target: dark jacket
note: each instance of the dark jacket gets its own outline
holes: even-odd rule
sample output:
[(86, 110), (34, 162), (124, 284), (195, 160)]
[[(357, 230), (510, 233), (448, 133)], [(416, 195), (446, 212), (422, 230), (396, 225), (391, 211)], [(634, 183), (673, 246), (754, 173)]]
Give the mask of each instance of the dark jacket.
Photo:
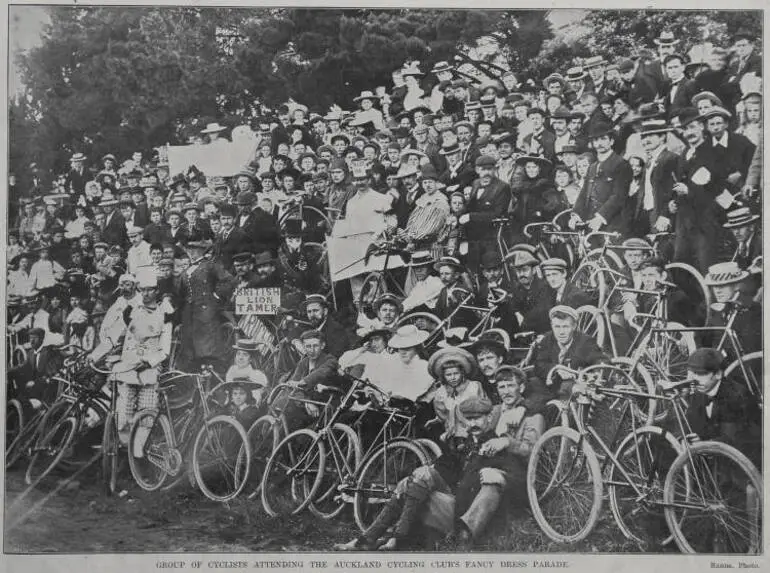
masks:
[(233, 277), (217, 262), (210, 260), (202, 260), (192, 272), (187, 271), (181, 277), (180, 293), (183, 300), (182, 319), (182, 336), (181, 347), (192, 353), (194, 358), (219, 358), (225, 354), (225, 343), (220, 330), (221, 322), (220, 311), (227, 301), (232, 289)]
[[(277, 223), (272, 215), (259, 208), (255, 208), (249, 214), (244, 223), (240, 228), (244, 233), (251, 244), (251, 250), (255, 253), (268, 250), (275, 254), (280, 242), (280, 235)], [(239, 216), (236, 221), (240, 220)]]
[(717, 146), (713, 145), (713, 137), (708, 136), (707, 143), (713, 151), (716, 172), (722, 179), (726, 179), (728, 175), (738, 171), (741, 175), (741, 181), (736, 185), (731, 185), (725, 184), (732, 188), (733, 192), (739, 191), (747, 176), (754, 154), (756, 147), (746, 136), (732, 132), (728, 132), (727, 149), (720, 145)]
[(673, 94), (673, 99), (671, 94), (675, 87), (669, 81), (665, 88), (665, 98), (664, 102), (667, 113), (675, 110), (679, 110), (683, 108), (692, 106), (692, 98), (700, 91), (695, 81), (690, 80), (685, 77), (677, 83), (677, 87)]
[(523, 319), (520, 328), (524, 331), (546, 332), (549, 328), (548, 311), (551, 307), (550, 301), (551, 297), (551, 290), (542, 278), (534, 277), (530, 288), (526, 289), (517, 283), (512, 290), (512, 306), (514, 310), (522, 315)]
[(336, 357), (341, 356), (345, 351), (349, 350), (352, 346), (351, 338), (346, 329), (339, 323), (330, 316), (328, 316), (323, 326), (320, 330), (324, 334), (326, 342), (326, 351)]
[(597, 214), (601, 215), (607, 223), (606, 228), (601, 229), (608, 231), (623, 231), (626, 226), (625, 222), (622, 218), (622, 209), (627, 197), (628, 190), (633, 174), (629, 163), (616, 153), (611, 152), (607, 159), (601, 162), (595, 162), (589, 167), (584, 185), (579, 194), (573, 209), (584, 221), (590, 220)]
[(103, 241), (110, 245), (118, 245), (125, 248), (128, 243), (127, 228), (126, 230), (125, 220), (120, 212), (116, 210), (112, 213), (111, 219), (110, 217), (101, 233), (101, 237)]
[(480, 180), (473, 181), (471, 196), (468, 202), (466, 211), (469, 215), (469, 220), (465, 227), (466, 234), (469, 241), (489, 241), (495, 239), (496, 228), (492, 223), (493, 219), (502, 217), (506, 214), (511, 198), (511, 187), (494, 176), (491, 182), (484, 190), (480, 198), (478, 196), (479, 191), (482, 187)]
[(217, 238), (214, 245), (214, 256), (221, 262), (225, 269), (230, 270), (232, 267), (232, 260), (234, 255), (243, 252), (248, 252), (251, 247), (251, 243), (245, 233), (240, 228), (233, 228), (225, 237), (224, 230)]

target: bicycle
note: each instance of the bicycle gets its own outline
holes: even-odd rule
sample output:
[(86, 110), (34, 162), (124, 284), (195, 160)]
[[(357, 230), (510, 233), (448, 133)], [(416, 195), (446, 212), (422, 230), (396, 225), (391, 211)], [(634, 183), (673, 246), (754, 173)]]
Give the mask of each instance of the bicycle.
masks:
[[(207, 392), (203, 382), (218, 377), (210, 366), (204, 366), (199, 374), (179, 372), (167, 373), (159, 385), (159, 409), (144, 409), (137, 413), (132, 423), (129, 438), (129, 464), (133, 478), (143, 490), (152, 491), (159, 489), (169, 477), (182, 477), (185, 457), (189, 459), (195, 482), (204, 495), (211, 500), (223, 502), (228, 501), (238, 495), (246, 484), (251, 454), (246, 433), (242, 425), (229, 415), (212, 413), (213, 402), (210, 398), (219, 385)], [(195, 392), (192, 402), (182, 413), (174, 417), (166, 395), (172, 390), (175, 381), (180, 381), (185, 378), (192, 378), (195, 383)], [(136, 449), (141, 449), (142, 454), (137, 456)]]
[[(578, 251), (576, 259), (580, 262), (569, 280), (569, 284), (585, 292), (596, 301), (597, 306), (601, 307), (607, 299), (607, 290), (614, 285), (612, 281), (607, 281), (605, 277), (599, 270), (606, 268), (617, 270), (623, 268), (622, 262), (616, 253), (610, 250), (610, 239), (616, 239), (620, 237), (620, 233), (596, 231), (585, 233), (585, 228), (576, 232), (578, 237)], [(593, 237), (602, 237), (602, 247), (590, 249), (590, 242)], [(552, 233), (558, 235), (562, 235), (566, 232), (561, 231)]]
[[(722, 501), (705, 500), (707, 490), (733, 483), (734, 472), (727, 481), (716, 479), (721, 463), (734, 463), (748, 482), (746, 518), (734, 516), (735, 523), (749, 523), (747, 552), (758, 552), (761, 535), (753, 526), (761, 527), (758, 509), (761, 505), (761, 477), (748, 459), (736, 449), (720, 442), (698, 441), (691, 432), (678, 397), (682, 388), (694, 389), (691, 381), (661, 385), (664, 395), (655, 398), (673, 401), (683, 439), (677, 441), (671, 434), (656, 426), (635, 427), (620, 443), (614, 454), (607, 443), (578, 411), (609, 397), (628, 401), (638, 398), (645, 398), (645, 394), (620, 387), (607, 388), (598, 383), (590, 369), (572, 372), (580, 378), (571, 391), (573, 399), (569, 406), (578, 429), (560, 426), (548, 430), (536, 444), (531, 455), (527, 475), (528, 494), (535, 519), (549, 538), (559, 543), (573, 543), (586, 538), (599, 520), (605, 482), (614, 519), (625, 536), (639, 543), (667, 543), (672, 536), (681, 551), (691, 553), (695, 551), (688, 524), (699, 512), (708, 519), (711, 527), (727, 527), (724, 514), (730, 509)], [(722, 458), (718, 464), (706, 466), (702, 463), (708, 456)], [(661, 514), (665, 519), (670, 535), (660, 534)], [(603, 466), (599, 462), (596, 446), (604, 455)]]
[[(369, 520), (373, 519), (371, 506), (386, 502), (397, 482), (430, 459), (423, 448), (406, 437), (410, 432), (411, 417), (402, 415), (396, 408), (382, 408), (389, 416), (364, 456), (359, 437), (349, 425), (338, 423), (341, 413), (347, 409), (360, 389), (367, 387), (381, 394), (370, 382), (348, 376), (352, 384), (344, 393), (338, 389), (329, 389), (345, 395), (329, 417), (321, 422), (316, 429), (300, 429), (286, 436), (273, 451), (264, 472), (260, 492), (264, 509), (271, 516), (296, 514), (308, 507), (316, 514), (328, 519), (338, 515), (345, 503), (352, 498), (356, 522), (362, 530), (366, 528)], [(329, 411), (331, 399), (326, 403), (300, 398), (303, 403), (312, 404)], [(396, 435), (389, 431), (397, 418), (405, 422)], [(334, 473), (326, 472), (327, 449), (333, 462)], [(374, 448), (381, 440), (382, 446)], [(398, 463), (393, 463), (397, 453)]]
[(31, 449), (31, 459), (25, 474), (25, 482), (31, 486), (35, 486), (54, 470), (58, 465), (71, 468), (78, 465), (77, 460), (73, 459), (75, 445), (78, 438), (93, 430), (109, 416), (111, 398), (103, 392), (103, 380), (99, 377), (86, 379), (85, 373), (96, 371), (88, 362), (84, 350), (69, 361), (63, 374), (68, 377), (54, 376), (51, 381), (60, 383), (60, 394), (56, 401), (45, 413), (37, 429), (35, 441)]

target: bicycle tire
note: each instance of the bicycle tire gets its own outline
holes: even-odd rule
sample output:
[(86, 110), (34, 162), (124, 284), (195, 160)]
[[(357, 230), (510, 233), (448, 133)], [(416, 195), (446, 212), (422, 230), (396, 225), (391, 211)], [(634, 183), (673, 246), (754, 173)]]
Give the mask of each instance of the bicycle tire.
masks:
[[(762, 380), (763, 366), (763, 350), (747, 353), (729, 364), (724, 373), (725, 380), (732, 381), (741, 378), (752, 393), (759, 392), (759, 397), (763, 402), (763, 384)], [(747, 380), (741, 366), (741, 362), (751, 379)]]
[(107, 495), (113, 495), (117, 489), (117, 481), (119, 457), (120, 448), (118, 432), (116, 422), (116, 414), (113, 412), (109, 412), (105, 421), (101, 445), (102, 449), (101, 467), (102, 481)]
[[(172, 445), (174, 441), (173, 430), (167, 416), (154, 410), (143, 410), (136, 415), (132, 423), (128, 443), (128, 457), (130, 470), (135, 481), (144, 491), (155, 491), (163, 485), (171, 473), (169, 463), (171, 452), (176, 450)], [(143, 446), (144, 458), (137, 458), (134, 453), (134, 443), (138, 429), (145, 418), (151, 418), (150, 431)], [(155, 473), (145, 472), (145, 469), (151, 470)], [(148, 453), (152, 456), (148, 459)]]
[(619, 271), (625, 266), (619, 255), (611, 249), (607, 249), (602, 253), (602, 248), (595, 248), (587, 252), (584, 261), (593, 261), (597, 262), (603, 260), (608, 266), (614, 270)]
[[(226, 502), (237, 496), (245, 486), (251, 461), (251, 451), (246, 432), (238, 421), (228, 415), (218, 415), (205, 422), (198, 432), (194, 443), (192, 455), (192, 466), (197, 485), (206, 497), (213, 501)], [(216, 475), (210, 480), (205, 454), (210, 449), (218, 461)], [(214, 486), (219, 483), (223, 483), (227, 489), (219, 492)], [(232, 469), (229, 466), (229, 458), (233, 459)]]
[[(603, 483), (598, 459), (591, 445), (584, 440), (577, 431), (570, 428), (556, 427), (544, 433), (535, 445), (531, 454), (527, 471), (527, 491), (531, 508), (535, 519), (543, 532), (552, 540), (558, 543), (574, 543), (585, 539), (591, 532), (598, 521), (601, 512)], [(586, 497), (590, 496), (590, 505), (573, 528), (563, 527), (551, 522), (568, 507), (567, 499), (562, 496), (575, 493), (578, 480)], [(555, 449), (555, 459), (552, 463), (557, 468), (547, 468), (552, 464), (545, 459)], [(540, 486), (541, 479), (545, 480), (545, 489)], [(556, 515), (550, 515), (552, 509), (556, 509)]]
[(584, 305), (577, 308), (578, 318), (578, 322), (577, 327), (579, 331), (593, 338), (599, 347), (603, 349), (605, 341), (606, 325), (602, 313), (596, 306), (590, 305)]
[(434, 441), (430, 439), (426, 438), (418, 438), (414, 440), (424, 451), (428, 455), (429, 463), (431, 463), (440, 457), (442, 453), (440, 446)]
[(14, 348), (11, 354), (11, 367), (20, 366), (27, 362), (27, 351), (22, 347), (18, 346)]
[(12, 399), (7, 402), (6, 413), (5, 432), (6, 436), (5, 440), (6, 448), (6, 460), (10, 446), (23, 432), (26, 424), (24, 410), (20, 401), (16, 399)]
[(592, 304), (599, 308), (603, 306), (606, 301), (607, 288), (604, 273), (598, 272), (601, 266), (598, 262), (586, 259), (582, 261), (575, 270), (569, 280), (569, 284), (576, 288), (585, 292), (591, 299)]
[(42, 481), (60, 462), (67, 454), (78, 431), (79, 423), (77, 417), (71, 416), (59, 421), (42, 439), (39, 447), (32, 458), (25, 474), (25, 483), (33, 488)]
[[(760, 473), (748, 458), (734, 447), (717, 441), (705, 441), (686, 446), (671, 466), (664, 485), (663, 500), (666, 505), (665, 516), (678, 548), (684, 553), (757, 554), (762, 552), (762, 540), (761, 523), (763, 503), (762, 479)], [(753, 519), (758, 521), (758, 530), (746, 527), (731, 534), (716, 530), (723, 526), (727, 528), (724, 511), (731, 504), (723, 499), (703, 502), (704, 510), (703, 530), (697, 529), (689, 534), (690, 527), (698, 518), (696, 506), (697, 498), (704, 497), (704, 484), (719, 487), (723, 485), (735, 486), (738, 482), (734, 473), (737, 469), (746, 479), (746, 517), (741, 516), (736, 519), (736, 525), (743, 523), (751, 524)], [(720, 481), (706, 462), (710, 458), (723, 458), (718, 466), (731, 461), (733, 466), (724, 481)], [(683, 479), (688, 480), (689, 485), (684, 492), (687, 509), (677, 512), (678, 483)], [(745, 544), (745, 551), (741, 545), (733, 550), (726, 550), (722, 543), (728, 542)], [(700, 474), (702, 470), (707, 473), (707, 480)], [(711, 547), (711, 551), (704, 551), (707, 544)], [(749, 495), (749, 485), (754, 491)], [(683, 529), (684, 525), (688, 530), (687, 534)]]
[[(676, 283), (679, 288), (691, 298), (695, 293), (693, 287), (697, 289), (697, 294), (703, 302), (702, 304), (706, 314), (702, 318), (701, 323), (694, 326), (704, 326), (710, 323), (712, 311), (711, 306), (711, 294), (710, 289), (706, 283), (703, 276), (696, 268), (689, 264), (681, 262), (670, 262), (665, 267), (670, 281)], [(681, 271), (690, 277), (691, 283), (683, 285), (678, 283), (675, 277), (678, 273), (672, 271)], [(700, 307), (700, 300), (697, 305)]]
[[(362, 532), (368, 528), (377, 516), (376, 507), (386, 503), (394, 492), (399, 482), (403, 479), (410, 476), (416, 468), (430, 463), (429, 458), (423, 449), (411, 440), (399, 439), (387, 443), (382, 447), (371, 454), (364, 462), (359, 473), (354, 499), (354, 519)], [(388, 461), (383, 465), (381, 459), (394, 461), (392, 475), (388, 475)], [(412, 463), (404, 463), (406, 456), (410, 457)], [(376, 486), (378, 488), (373, 496), (372, 492)], [(397, 459), (400, 449), (402, 458)]]
[(274, 416), (267, 414), (257, 419), (251, 426), (247, 432), (248, 444), (251, 451), (251, 463), (245, 488), (249, 491), (247, 499), (251, 500), (258, 496), (261, 490), (261, 483), (267, 461), (281, 440), (281, 424)]
[(6, 470), (12, 467), (26, 454), (28, 457), (33, 444), (37, 439), (37, 431), (45, 411), (41, 411), (31, 418), (16, 438), (9, 443), (6, 450), (5, 464)]
[[(329, 448), (329, 458), (334, 462), (334, 466), (325, 471), (321, 484), (308, 507), (313, 514), (325, 520), (331, 520), (338, 516), (344, 508), (346, 501), (340, 493), (338, 488), (346, 479), (351, 480), (355, 479), (362, 460), (362, 453), (360, 441), (355, 431), (346, 424), (336, 423), (331, 427), (331, 433), (338, 432), (343, 435), (347, 445), (345, 452), (340, 447), (340, 452), (344, 456), (344, 460), (338, 460), (333, 449)], [(312, 485), (309, 479), (304, 479), (303, 484), (306, 494)], [(340, 467), (340, 463), (344, 463), (353, 471), (347, 475), (342, 474), (345, 470), (345, 466)]]
[[(624, 369), (642, 392), (651, 395), (656, 395), (656, 387), (652, 377), (649, 372), (640, 362), (636, 362), (628, 357), (613, 357), (610, 362), (613, 366), (617, 366)], [(653, 425), (657, 408), (658, 401), (654, 399), (648, 399), (640, 398), (631, 400), (632, 411), (637, 421), (637, 426)]]
[[(317, 433), (308, 429), (300, 429), (286, 436), (279, 444), (268, 460), (263, 477), (260, 494), (263, 507), (266, 513), (272, 517), (295, 515), (307, 508), (320, 486), (325, 467), (326, 456), (325, 447)], [(312, 486), (306, 490), (301, 483), (305, 473), (314, 476)]]
[[(626, 538), (635, 542), (645, 549), (650, 550), (665, 545), (673, 538), (665, 519), (663, 501), (663, 488), (668, 470), (674, 459), (683, 451), (679, 441), (669, 432), (657, 426), (641, 427), (628, 435), (620, 444), (615, 453), (615, 457), (645, 496), (640, 500), (632, 486), (628, 483), (617, 465), (611, 463), (608, 475), (608, 499), (613, 516), (620, 530)], [(661, 451), (665, 446), (667, 453)], [(624, 492), (628, 492), (628, 497), (624, 496)]]

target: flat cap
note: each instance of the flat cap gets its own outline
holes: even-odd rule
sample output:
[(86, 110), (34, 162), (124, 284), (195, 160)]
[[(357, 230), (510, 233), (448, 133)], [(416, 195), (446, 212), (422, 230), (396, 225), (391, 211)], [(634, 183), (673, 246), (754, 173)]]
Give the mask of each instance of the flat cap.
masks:
[(462, 414), (467, 417), (476, 416), (482, 416), (491, 413), (493, 406), (492, 402), (487, 397), (477, 397), (473, 396), (464, 400), (459, 404), (459, 409)]

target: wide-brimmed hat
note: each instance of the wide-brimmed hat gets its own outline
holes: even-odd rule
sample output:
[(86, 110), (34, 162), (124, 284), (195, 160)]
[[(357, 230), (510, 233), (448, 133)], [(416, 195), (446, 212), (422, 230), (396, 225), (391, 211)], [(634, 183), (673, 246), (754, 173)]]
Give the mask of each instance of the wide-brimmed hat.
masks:
[(458, 271), (462, 271), (464, 267), (463, 266), (459, 259), (449, 256), (443, 256), (434, 264), (434, 268), (437, 272), (442, 266), (449, 266), (454, 268), (458, 270)]
[(457, 363), (463, 370), (466, 376), (469, 376), (474, 370), (476, 366), (476, 361), (472, 354), (463, 348), (449, 346), (436, 351), (430, 358), (428, 364), (428, 372), (436, 379), (440, 379), (445, 365), (451, 362)]
[(469, 346), (469, 350), (475, 355), (482, 349), (486, 348), (491, 350), (500, 356), (505, 358), (510, 348), (510, 337), (503, 329), (489, 329), (483, 333)]
[(362, 101), (366, 99), (376, 101), (380, 99), (379, 96), (375, 95), (372, 91), (368, 90), (363, 90), (358, 97), (353, 98), (353, 101), (358, 102)]
[(361, 340), (361, 343), (364, 344), (372, 338), (376, 336), (382, 336), (387, 340), (393, 335), (393, 331), (391, 329), (374, 324), (357, 329), (356, 333)]
[(676, 38), (671, 30), (663, 30), (658, 37), (653, 39), (654, 43), (659, 46), (672, 46), (680, 43), (680, 40)]
[(256, 182), (256, 174), (254, 171), (247, 169), (242, 169), (236, 173), (233, 177), (233, 181), (237, 181), (241, 177), (245, 177), (251, 181), (254, 185)]
[(84, 161), (86, 160), (86, 156), (82, 153), (78, 152), (78, 153), (73, 154), (70, 159), (70, 162), (77, 162)]
[(409, 264), (410, 267), (416, 267), (421, 266), (430, 265), (434, 264), (435, 259), (432, 253), (428, 251), (417, 251), (412, 254)]
[(552, 162), (544, 157), (540, 156), (525, 155), (517, 158), (515, 162), (518, 165), (525, 165), (529, 162), (533, 162), (540, 166), (541, 170), (545, 168), (549, 168), (552, 166)]
[(431, 70), (431, 73), (436, 74), (447, 71), (453, 71), (453, 69), (448, 62), (444, 61), (440, 61), (435, 64)]
[(420, 175), (420, 170), (415, 166), (411, 164), (407, 163), (401, 163), (398, 171), (395, 175), (395, 178), (399, 179), (417, 175)]
[(461, 148), (457, 142), (456, 142), (448, 146), (444, 146), (440, 149), (439, 154), (444, 156), (453, 154), (461, 152)]
[(207, 124), (206, 128), (201, 131), (202, 134), (218, 133), (227, 129), (227, 127), (221, 125), (216, 122)]
[(681, 109), (672, 116), (678, 118), (680, 127), (684, 128), (689, 124), (695, 121), (703, 121), (704, 117), (700, 115), (697, 109), (693, 107), (686, 107)]
[(724, 105), (720, 98), (712, 92), (708, 91), (699, 92), (699, 93), (692, 97), (691, 102), (693, 106), (697, 107), (698, 103), (703, 100), (707, 100), (711, 102), (715, 106), (723, 107)]
[(720, 106), (714, 106), (702, 114), (703, 119), (708, 119), (715, 116), (722, 116), (725, 120), (729, 120), (732, 116), (730, 112), (724, 108)]
[(256, 352), (260, 350), (260, 343), (254, 340), (248, 339), (238, 339), (235, 345), (232, 346), (233, 349), (248, 352)]
[(652, 119), (647, 119), (641, 122), (639, 130), (640, 137), (657, 134), (658, 135), (663, 135), (672, 131), (672, 129), (668, 123), (663, 119), (654, 118)]
[(579, 66), (575, 66), (567, 70), (565, 78), (568, 81), (577, 81), (585, 79), (587, 75), (583, 67)]
[(583, 61), (583, 69), (586, 70), (606, 64), (605, 60), (602, 56), (598, 55), (596, 56), (592, 56), (588, 58)]
[(741, 207), (727, 212), (727, 220), (723, 225), (724, 228), (739, 228), (750, 224), (759, 219), (761, 215), (752, 213), (749, 207)]
[(430, 335), (430, 333), (419, 329), (414, 325), (410, 324), (399, 327), (388, 342), (388, 347), (395, 349), (401, 349), (417, 347), (424, 343)]
[(597, 121), (589, 125), (588, 136), (589, 139), (594, 139), (599, 138), (605, 135), (615, 135), (614, 126), (608, 121)]
[(746, 279), (750, 273), (740, 268), (737, 262), (731, 261), (716, 264), (709, 267), (708, 272), (704, 279), (707, 286), (721, 286), (731, 284), (738, 283)]

